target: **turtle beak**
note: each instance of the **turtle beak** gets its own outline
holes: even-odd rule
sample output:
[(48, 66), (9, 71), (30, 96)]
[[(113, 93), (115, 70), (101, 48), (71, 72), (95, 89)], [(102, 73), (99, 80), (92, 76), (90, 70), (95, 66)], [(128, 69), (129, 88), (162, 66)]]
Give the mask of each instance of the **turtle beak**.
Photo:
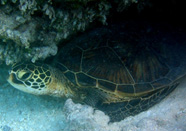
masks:
[(15, 89), (16, 88), (20, 90), (23, 90), (25, 87), (24, 83), (18, 80), (15, 75), (14, 73), (11, 73), (8, 78), (7, 80), (11, 86), (12, 85)]

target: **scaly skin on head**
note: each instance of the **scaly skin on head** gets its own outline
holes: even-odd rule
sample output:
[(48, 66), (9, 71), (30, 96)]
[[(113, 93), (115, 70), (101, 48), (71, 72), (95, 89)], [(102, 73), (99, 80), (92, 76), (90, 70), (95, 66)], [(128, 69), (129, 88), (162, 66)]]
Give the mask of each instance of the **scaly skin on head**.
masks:
[(64, 97), (68, 98), (77, 97), (74, 92), (72, 88), (73, 87), (72, 83), (68, 80), (67, 79), (60, 70), (53, 68), (47, 65), (41, 64), (33, 64), (31, 63), (27, 64), (21, 63), (20, 63), (13, 65), (13, 66), (9, 76), (8, 81), (12, 86), (22, 91), (36, 95), (49, 95), (59, 97)]
[(59, 97), (63, 97), (70, 98), (77, 97), (77, 95), (76, 97), (77, 93), (75, 93), (73, 88), (74, 86), (64, 75), (60, 70), (50, 67), (49, 67), (51, 72), (51, 76), (52, 80), (48, 86), (49, 93), (48, 95)]

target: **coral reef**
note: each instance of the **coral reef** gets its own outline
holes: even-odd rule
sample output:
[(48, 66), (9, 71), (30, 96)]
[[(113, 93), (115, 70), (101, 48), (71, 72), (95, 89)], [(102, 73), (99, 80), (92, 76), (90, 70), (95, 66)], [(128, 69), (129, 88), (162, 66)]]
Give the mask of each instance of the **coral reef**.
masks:
[(98, 0), (94, 1), (90, 0), (61, 0), (63, 1), (58, 0), (54, 1), (50, 0), (47, 1), (43, 0), (1, 0), (0, 7), (0, 63), (4, 63), (9, 64), (23, 60), (30, 60), (34, 62), (38, 60), (42, 60), (48, 57), (57, 53), (58, 45), (63, 43), (63, 41), (69, 38), (78, 32), (83, 31), (89, 27), (97, 22), (101, 22), (102, 24), (106, 24), (106, 20), (110, 10), (112, 2), (104, 0)]
[[(175, 0), (169, 1), (167, 0), (161, 3), (157, 1), (149, 0), (83, 0), (54, 0), (56, 1), (48, 0), (0, 0), (0, 63), (11, 64), (22, 60), (26, 60), (34, 62), (38, 60), (43, 60), (48, 57), (56, 54), (58, 49), (58, 44), (63, 44), (66, 39), (69, 39), (76, 34), (85, 30), (88, 28), (100, 23), (107, 24), (107, 19), (120, 19), (126, 17), (124, 16), (119, 17), (114, 14), (115, 13), (128, 11), (126, 10), (133, 5), (135, 5), (135, 7), (139, 12), (145, 9), (143, 7), (151, 8), (155, 13), (155, 11), (159, 12), (158, 17), (164, 10), (165, 14), (163, 17), (168, 15), (165, 13), (170, 13), (171, 19), (172, 21), (173, 16), (178, 16), (184, 9), (183, 5), (180, 1), (176, 2)], [(157, 15), (151, 14), (147, 16), (153, 18)], [(185, 17), (180, 17), (181, 20), (176, 21), (183, 21), (182, 24), (186, 23), (181, 19)], [(175, 10), (178, 9), (178, 12)]]
[[(48, 56), (57, 54), (57, 47), (56, 45), (58, 41), (55, 41), (55, 36), (54, 36), (52, 31), (48, 32), (43, 28), (47, 25), (47, 22), (42, 20), (41, 18), (34, 18), (29, 15), (22, 15), (20, 11), (18, 11), (9, 5), (5, 5), (0, 7), (0, 61), (1, 63), (5, 61), (7, 65), (8, 64), (12, 64), (14, 62), (20, 61), (24, 59), (32, 60), (33, 62), (38, 59), (44, 59)], [(40, 51), (37, 50), (39, 49)]]
[[(111, 8), (120, 11), (126, 8), (132, 4), (130, 3), (137, 3), (137, 0), (118, 0), (114, 1), (100, 0), (54, 0), (56, 1), (48, 0), (1, 0), (0, 3), (0, 63), (6, 63), (7, 65), (24, 60), (30, 61), (34, 62), (38, 60), (43, 60), (48, 57), (57, 54), (58, 44), (63, 44), (64, 40), (68, 39), (79, 31), (83, 31), (99, 22), (103, 24), (107, 24), (106, 20), (110, 12)], [(117, 5), (117, 9), (115, 9), (115, 5)]]
[[(44, 21), (38, 21), (38, 19), (34, 19), (29, 16), (22, 16), (20, 12), (12, 11), (14, 10), (8, 7), (4, 7), (5, 9), (0, 8), (7, 11), (6, 8), (7, 8), (11, 10), (10, 12), (5, 12), (1, 11), (0, 14), (0, 60), (1, 62), (5, 61), (7, 65), (8, 64), (12, 64), (11, 63), (23, 60), (24, 58), (28, 59), (32, 59), (33, 62), (39, 58), (43, 59), (50, 55), (55, 55), (57, 52), (57, 48), (55, 38), (51, 32), (46, 33), (46, 31), (42, 30), (43, 29), (39, 30), (41, 27), (42, 29), (41, 24), (46, 24), (46, 22)], [(42, 52), (42, 55), (37, 54)], [(40, 51), (38, 51), (38, 48), (40, 48)], [(47, 47), (50, 50), (46, 50)]]

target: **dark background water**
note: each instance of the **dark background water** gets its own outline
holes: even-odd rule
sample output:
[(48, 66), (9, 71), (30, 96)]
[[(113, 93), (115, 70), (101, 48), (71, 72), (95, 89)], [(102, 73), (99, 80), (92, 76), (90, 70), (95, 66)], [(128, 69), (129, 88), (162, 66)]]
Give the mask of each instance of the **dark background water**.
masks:
[(170, 25), (175, 26), (179, 26), (184, 28), (185, 29), (186, 29), (185, 8), (184, 0), (139, 0), (137, 4), (132, 4), (128, 9), (123, 11), (119, 13), (114, 9), (116, 9), (118, 5), (113, 6), (112, 11), (112, 15), (109, 16), (108, 21), (110, 23), (121, 21), (130, 20), (144, 21), (148, 21), (154, 23), (159, 22)]

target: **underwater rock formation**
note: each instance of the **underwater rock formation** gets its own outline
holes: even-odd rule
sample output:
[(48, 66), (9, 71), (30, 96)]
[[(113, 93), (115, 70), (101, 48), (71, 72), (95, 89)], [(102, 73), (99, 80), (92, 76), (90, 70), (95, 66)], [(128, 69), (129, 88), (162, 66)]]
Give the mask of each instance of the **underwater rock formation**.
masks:
[(24, 59), (32, 60), (33, 62), (38, 59), (43, 59), (47, 57), (47, 56), (54, 55), (57, 53), (57, 48), (56, 44), (59, 42), (55, 40), (55, 35), (56, 34), (51, 31), (47, 32), (43, 27), (47, 26), (47, 22), (42, 20), (41, 18), (34, 18), (29, 15), (22, 15), (20, 11), (15, 10), (14, 8), (9, 5), (5, 5), (7, 6), (1, 6), (0, 11), (0, 61), (1, 63), (5, 61), (7, 65)]
[[(177, 12), (173, 15), (177, 16), (182, 13), (184, 8), (179, 8), (179, 5), (185, 5), (179, 2), (181, 1), (176, 2), (175, 0), (171, 1), (166, 1), (162, 2), (150, 0), (84, 0), (54, 0), (56, 1), (48, 0), (0, 0), (0, 63), (5, 63), (8, 65), (18, 61), (25, 60), (34, 62), (38, 60), (43, 60), (48, 57), (56, 54), (58, 49), (58, 45), (62, 44), (69, 39), (79, 32), (85, 31), (86, 29), (95, 25), (103, 24), (107, 24), (107, 19), (121, 19), (127, 16), (119, 14), (115, 15), (116, 12), (127, 12), (128, 16), (133, 17), (134, 14), (128, 14), (128, 8), (133, 7), (135, 13), (137, 14), (136, 9), (138, 12), (143, 11), (144, 7), (151, 8), (151, 11), (157, 11), (162, 14), (162, 11), (166, 13), (170, 13), (171, 18), (173, 18), (171, 12)], [(154, 18), (154, 14), (148, 15), (148, 17), (152, 16)], [(178, 12), (174, 11), (178, 8)], [(177, 19), (177, 21), (183, 21), (181, 20)]]
[[(46, 1), (34, 0), (1, 0), (0, 7), (0, 63), (4, 63), (4, 62), (8, 65), (22, 60), (26, 60), (34, 62), (37, 60), (42, 60), (48, 57), (57, 53), (57, 46), (70, 37), (80, 31), (83, 31), (89, 27), (97, 22), (101, 22), (102, 24), (106, 24), (107, 17), (112, 5), (112, 1), (100, 0), (96, 1), (88, 0), (61, 0), (63, 1), (58, 0), (54, 1), (50, 0)], [(115, 1), (114, 4), (118, 4), (118, 9), (120, 4), (125, 7), (138, 0), (123, 0), (121, 1)]]

